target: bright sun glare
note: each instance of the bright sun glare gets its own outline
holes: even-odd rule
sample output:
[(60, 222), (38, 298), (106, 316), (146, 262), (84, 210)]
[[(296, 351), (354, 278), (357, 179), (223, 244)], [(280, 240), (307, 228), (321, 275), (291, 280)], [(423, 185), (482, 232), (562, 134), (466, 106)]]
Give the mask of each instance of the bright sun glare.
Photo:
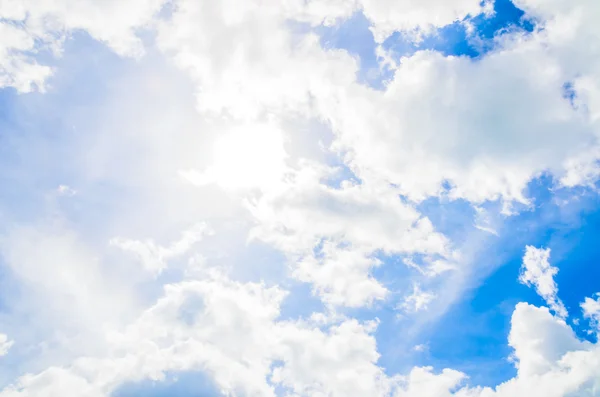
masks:
[(218, 137), (214, 144), (212, 152), (213, 161), (210, 166), (203, 171), (192, 170), (183, 172), (184, 177), (195, 184), (204, 185), (213, 183), (230, 190), (259, 188), (268, 186), (279, 181), (285, 169), (285, 162), (286, 154), (282, 134), (275, 126), (265, 124), (242, 127), (241, 128), (229, 131)]

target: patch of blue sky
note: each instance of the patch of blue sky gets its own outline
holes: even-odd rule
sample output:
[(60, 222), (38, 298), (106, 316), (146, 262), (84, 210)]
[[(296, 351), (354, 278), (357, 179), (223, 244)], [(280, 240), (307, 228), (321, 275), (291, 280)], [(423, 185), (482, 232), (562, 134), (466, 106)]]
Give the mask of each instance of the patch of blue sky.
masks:
[(311, 284), (289, 279), (283, 282), (282, 286), (288, 293), (280, 307), (280, 315), (278, 320), (283, 321), (293, 321), (303, 319), (309, 319), (314, 313), (327, 313), (327, 308), (323, 302), (313, 289)]
[[(62, 184), (76, 183), (75, 178), (78, 171), (64, 166), (63, 160), (78, 154), (73, 152), (72, 137), (77, 134), (85, 134), (86, 130), (76, 131), (77, 115), (84, 113), (98, 103), (100, 98), (104, 98), (108, 89), (106, 82), (123, 71), (129, 62), (115, 55), (103, 45), (83, 34), (75, 34), (73, 38), (67, 41), (63, 57), (57, 60), (49, 58), (46, 63), (55, 67), (55, 74), (49, 79), (46, 93), (17, 94), (11, 89), (0, 90), (0, 168), (2, 172), (0, 176), (0, 192), (3, 198), (3, 205), (9, 205), (11, 216), (34, 216), (39, 212), (35, 209), (44, 208), (48, 192), (55, 190)], [(2, 213), (9, 212), (4, 207)]]
[(329, 186), (337, 189), (341, 189), (343, 183), (349, 183), (355, 185), (362, 184), (362, 179), (358, 176), (336, 156), (336, 160), (332, 161), (331, 167), (334, 167), (335, 172), (332, 174), (327, 176), (322, 182)]
[(494, 5), (494, 12), (492, 16), (479, 15), (471, 18), (470, 22), (474, 25), (476, 33), (479, 37), (486, 39), (492, 39), (500, 33), (516, 29), (526, 32), (532, 32), (535, 28), (535, 23), (526, 15), (524, 11), (520, 9), (510, 0), (495, 0)]
[(224, 395), (209, 377), (201, 372), (192, 371), (186, 372), (173, 372), (166, 374), (165, 379), (161, 381), (149, 380), (149, 379), (138, 382), (130, 382), (122, 385), (110, 395), (113, 397), (136, 397), (140, 396), (149, 397), (220, 397)]
[[(14, 275), (2, 262), (3, 259), (0, 256), (0, 323), (3, 327), (3, 332), (6, 333), (15, 329), (15, 335), (18, 335), (19, 341), (27, 340), (31, 335), (31, 330), (19, 327), (15, 327), (14, 324), (28, 324), (29, 321), (27, 313), (17, 315), (12, 309), (11, 303), (27, 297), (27, 293), (21, 286)], [(38, 362), (40, 359), (40, 354), (42, 349), (40, 344), (35, 348), (24, 348), (22, 344), (16, 343), (11, 349), (11, 354), (4, 356), (0, 362), (0, 388), (4, 387), (11, 383), (16, 376), (22, 375), (25, 360), (32, 360), (29, 362)]]
[[(294, 395), (292, 389), (281, 383), (276, 383), (270, 382), (272, 387), (274, 391), (274, 395), (277, 396), (283, 396)], [(284, 366), (284, 362), (283, 362), (279, 360), (274, 360), (274, 361), (271, 365), (271, 369), (274, 370), (276, 369)]]
[(463, 200), (451, 200), (445, 197), (439, 198), (429, 198), (419, 204), (417, 207), (420, 213), (429, 218), (434, 225), (437, 231), (445, 235), (458, 245), (466, 241), (471, 233), (478, 232), (475, 226), (474, 219), (476, 214), (475, 210), (471, 204)]
[(533, 289), (519, 283), (518, 278), (526, 245), (551, 248), (551, 265), (558, 267), (559, 272), (555, 279), (559, 289), (558, 296), (565, 304), (570, 315), (567, 321), (581, 339), (595, 340), (588, 332), (590, 323), (584, 320), (579, 305), (584, 299), (600, 290), (600, 268), (597, 264), (600, 248), (597, 243), (597, 237), (600, 232), (600, 199), (595, 192), (578, 190), (576, 195), (572, 190), (552, 191), (553, 181), (547, 177), (542, 177), (530, 182), (529, 195), (535, 198), (534, 209), (506, 219), (497, 239), (489, 239), (489, 244), (479, 251), (479, 255), (471, 259), (478, 263), (478, 267), (489, 271), (473, 276), (470, 289), (463, 295), (462, 299), (422, 335), (422, 343), (427, 343), (429, 348), (422, 363), (439, 367), (451, 367), (469, 374), (472, 384), (495, 385), (516, 375), (515, 367), (507, 359), (512, 351), (507, 344), (511, 316), (517, 302), (526, 302), (539, 306), (547, 306)]
[[(463, 20), (443, 27), (430, 34), (424, 36), (421, 41), (416, 42), (401, 32), (396, 32), (384, 41), (382, 47), (395, 55), (398, 60), (402, 57), (409, 56), (420, 50), (431, 50), (440, 52), (447, 56), (466, 56), (472, 58), (478, 58), (493, 50), (495, 44), (494, 40), (497, 36), (513, 31), (532, 32), (535, 27), (534, 23), (528, 19), (523, 10), (519, 9), (509, 0), (495, 0), (494, 5), (494, 13), (487, 15), (483, 14), (474, 16), (469, 16)], [(385, 81), (392, 77), (392, 73), (388, 70), (381, 68), (376, 55), (376, 44), (373, 35), (369, 29), (370, 23), (361, 12), (357, 12), (354, 16), (337, 25), (331, 26), (321, 26), (315, 30), (321, 36), (322, 45), (326, 48), (344, 49), (360, 60), (359, 81), (381, 90), (385, 86)]]
[(381, 70), (379, 64), (376, 54), (376, 44), (372, 33), (369, 29), (370, 23), (362, 12), (357, 12), (350, 18), (336, 25), (330, 26), (321, 26), (316, 28), (316, 32), (321, 38), (321, 43), (324, 48), (343, 49), (360, 61), (359, 64), (358, 80), (362, 83), (370, 85), (378, 88), (382, 88), (382, 82), (391, 77), (391, 74)]

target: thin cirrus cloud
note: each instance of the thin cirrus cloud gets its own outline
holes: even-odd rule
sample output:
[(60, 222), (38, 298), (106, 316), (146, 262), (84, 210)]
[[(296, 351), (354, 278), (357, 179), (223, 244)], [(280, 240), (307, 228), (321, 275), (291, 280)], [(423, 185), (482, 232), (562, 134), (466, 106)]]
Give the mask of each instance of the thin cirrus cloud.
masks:
[[(0, 0), (1, 189), (0, 210), (0, 335), (1, 397), (71, 395), (98, 397), (159, 393), (253, 396), (547, 396), (594, 395), (599, 381), (597, 291), (578, 296), (562, 277), (569, 274), (563, 241), (538, 242), (554, 229), (550, 218), (537, 216), (539, 206), (550, 194), (561, 214), (593, 194), (598, 175), (599, 53), (591, 43), (598, 41), (600, 8), (593, 0), (515, 0), (511, 7), (520, 20), (491, 32), (478, 30), (487, 21), (503, 21), (501, 2), (348, 0), (268, 1), (143, 0), (96, 2)], [(487, 287), (505, 291), (511, 310), (504, 312), (506, 356), (487, 360), (511, 360), (511, 373), (478, 386), (478, 368), (462, 364), (483, 361), (476, 353), (443, 361), (435, 338), (456, 328), (450, 312)], [(464, 27), (466, 45), (484, 48), (476, 59), (428, 46), (428, 37), (444, 34), (449, 25)], [(533, 288), (549, 307), (537, 307), (512, 294), (521, 283)], [(522, 267), (500, 285), (485, 285), (495, 269), (509, 269), (512, 258)], [(344, 48), (354, 37), (369, 38), (363, 47)], [(322, 33), (339, 36), (335, 47), (323, 41)], [(405, 54), (393, 40), (412, 43)], [(196, 383), (187, 374), (197, 374), (207, 382)], [(479, 325), (475, 318), (464, 329)]]

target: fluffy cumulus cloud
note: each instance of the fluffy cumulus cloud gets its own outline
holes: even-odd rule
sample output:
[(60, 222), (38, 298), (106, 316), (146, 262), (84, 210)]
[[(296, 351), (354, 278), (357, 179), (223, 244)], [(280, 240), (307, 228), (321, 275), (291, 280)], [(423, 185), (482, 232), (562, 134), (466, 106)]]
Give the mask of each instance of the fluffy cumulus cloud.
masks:
[(111, 348), (101, 357), (79, 357), (67, 368), (51, 367), (36, 375), (23, 376), (5, 390), (2, 395), (57, 395), (76, 391), (87, 396), (108, 396), (122, 381), (144, 378), (160, 380), (166, 371), (201, 370), (213, 375), (218, 386), (226, 393), (234, 392), (243, 395), (271, 396), (276, 385), (303, 395), (322, 393), (329, 395), (383, 395), (390, 386), (381, 369), (375, 363), (378, 357), (373, 336), (374, 324), (345, 319), (323, 327), (313, 320), (299, 321), (278, 321), (281, 301), (285, 296), (284, 290), (255, 283), (237, 283), (214, 269), (207, 269), (202, 278), (166, 285), (163, 294), (154, 305), (140, 313), (139, 318), (121, 330), (107, 333)]
[(599, 326), (600, 324), (600, 295), (597, 294), (596, 299), (590, 297), (586, 297), (583, 303), (581, 303), (581, 307), (584, 313), (585, 317), (591, 319), (594, 325)]
[(152, 22), (152, 17), (160, 10), (164, 0), (135, 0), (126, 2), (112, 1), (101, 4), (91, 1), (80, 2), (67, 0), (61, 1), (40, 1), (3, 0), (0, 4), (0, 29), (3, 39), (0, 45), (0, 87), (11, 86), (21, 91), (31, 91), (34, 87), (43, 88), (46, 80), (52, 73), (51, 67), (38, 62), (33, 55), (43, 52), (60, 52), (65, 38), (81, 29), (100, 41), (105, 42), (120, 54), (133, 56), (142, 54), (141, 40), (136, 34), (136, 30), (144, 27)]
[(337, 106), (328, 113), (337, 136), (336, 144), (347, 151), (350, 163), (362, 175), (368, 173), (398, 185), (404, 194), (416, 201), (446, 192), (452, 197), (461, 198), (477, 203), (500, 198), (512, 202), (529, 203), (523, 189), (532, 178), (546, 171), (553, 171), (562, 177), (566, 172), (564, 163), (578, 156), (597, 141), (595, 131), (590, 121), (571, 106), (562, 96), (562, 87), (569, 78), (554, 59), (541, 49), (546, 45), (527, 38), (517, 38), (478, 62), (463, 57), (446, 57), (436, 52), (423, 51), (401, 61), (384, 93), (360, 87), (342, 90), (336, 100)]
[[(513, 303), (506, 339), (513, 373), (479, 387), (467, 371), (438, 365), (434, 329), (450, 332), (448, 311), (466, 300), (502, 258), (492, 240), (506, 242), (503, 221), (517, 223), (521, 212), (538, 208), (532, 182), (547, 181), (546, 194), (593, 195), (599, 173), (600, 63), (599, 5), (594, 0), (514, 0), (533, 30), (500, 29), (478, 59), (425, 48), (428, 40), (452, 29), (465, 29), (466, 44), (477, 43), (475, 22), (492, 20), (502, 10), (496, 1), (330, 0), (130, 0), (124, 1), (0, 0), (0, 222), (0, 397), (57, 396), (115, 397), (126, 383), (163, 382), (182, 373), (202, 373), (225, 396), (434, 397), (595, 396), (600, 388), (600, 349), (597, 340), (600, 306), (596, 291), (577, 297), (580, 313), (558, 299), (557, 267), (550, 263), (550, 249), (527, 246), (511, 281), (533, 287), (549, 308), (505, 298)], [(367, 24), (359, 54), (343, 43), (361, 43), (363, 37), (339, 37), (335, 49), (324, 35), (357, 30), (356, 15)], [(360, 77), (369, 56), (379, 69), (380, 85), (368, 85)], [(403, 54), (393, 40), (404, 41), (421, 50)], [(416, 351), (422, 356), (417, 367), (410, 361)], [(460, 216), (448, 211), (460, 206)]]
[(356, 307), (384, 297), (386, 293), (385, 287), (369, 276), (369, 271), (380, 263), (375, 254), (383, 252), (389, 254), (420, 254), (433, 258), (440, 257), (451, 261), (456, 255), (446, 237), (435, 230), (430, 220), (419, 213), (414, 207), (399, 200), (397, 191), (378, 184), (372, 186), (345, 181), (337, 189), (322, 182), (331, 171), (307, 163), (298, 171), (290, 175), (288, 180), (277, 189), (248, 204), (258, 224), (251, 230), (251, 236), (274, 245), (284, 252), (294, 261), (298, 263), (293, 275), (304, 281), (312, 281), (316, 292), (323, 294), (327, 301)]
[(558, 289), (554, 277), (558, 272), (557, 268), (549, 264), (551, 249), (541, 249), (530, 246), (527, 246), (523, 259), (522, 270), (519, 280), (526, 285), (533, 286), (538, 294), (546, 301), (549, 306), (559, 317), (567, 317), (567, 312), (561, 300), (557, 297)]

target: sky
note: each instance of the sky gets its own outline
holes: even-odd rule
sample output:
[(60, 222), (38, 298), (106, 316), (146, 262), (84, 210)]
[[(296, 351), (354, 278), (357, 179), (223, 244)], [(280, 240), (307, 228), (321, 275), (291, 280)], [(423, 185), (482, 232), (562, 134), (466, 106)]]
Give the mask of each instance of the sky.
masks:
[(0, 0), (0, 397), (307, 397), (600, 397), (600, 270), (595, 259), (600, 256), (600, 46), (600, 3), (592, 0), (153, 0)]

